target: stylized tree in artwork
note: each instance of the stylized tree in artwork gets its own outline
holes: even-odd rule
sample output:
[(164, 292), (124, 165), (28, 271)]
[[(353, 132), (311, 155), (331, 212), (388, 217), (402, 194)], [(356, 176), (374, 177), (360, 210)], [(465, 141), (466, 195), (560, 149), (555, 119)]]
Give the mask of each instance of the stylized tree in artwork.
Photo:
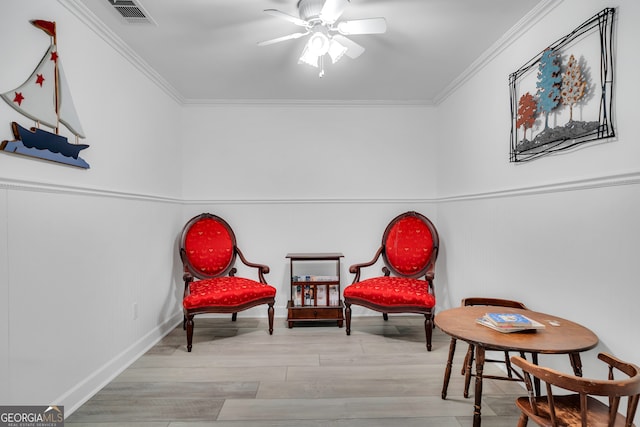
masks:
[(537, 105), (536, 98), (527, 91), (519, 100), (518, 114), (516, 123), (516, 127), (522, 126), (524, 129), (524, 139), (526, 139), (526, 130), (532, 128), (535, 122), (536, 117)]
[(558, 64), (557, 56), (551, 49), (547, 49), (543, 53), (541, 57), (538, 69), (538, 80), (536, 84), (538, 101), (538, 111), (545, 114), (545, 129), (548, 129), (548, 119), (549, 113), (560, 103), (560, 86), (562, 78), (560, 74), (560, 67)]
[(573, 55), (571, 55), (567, 64), (566, 69), (562, 75), (561, 97), (563, 105), (569, 105), (570, 111), (570, 123), (572, 120), (572, 115), (573, 107), (584, 95), (587, 82), (585, 80), (582, 75), (582, 71), (580, 65)]

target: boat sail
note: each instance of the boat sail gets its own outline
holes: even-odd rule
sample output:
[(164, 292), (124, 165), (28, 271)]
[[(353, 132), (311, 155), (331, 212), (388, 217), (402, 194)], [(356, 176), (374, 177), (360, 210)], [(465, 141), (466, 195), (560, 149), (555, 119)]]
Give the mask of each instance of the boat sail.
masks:
[[(15, 141), (3, 141), (0, 147), (3, 151), (12, 152), (67, 164), (84, 168), (90, 167), (79, 155), (80, 151), (89, 147), (89, 145), (77, 143), (78, 138), (85, 138), (84, 132), (74, 105), (57, 49), (55, 21), (33, 20), (32, 24), (52, 37), (50, 45), (34, 71), (25, 82), (14, 90), (0, 94), (1, 98), (22, 115), (35, 121), (38, 126), (27, 129), (15, 122), (11, 124)], [(69, 143), (66, 137), (59, 134), (60, 122), (76, 137), (76, 143)], [(55, 129), (55, 134), (39, 128), (39, 124)]]

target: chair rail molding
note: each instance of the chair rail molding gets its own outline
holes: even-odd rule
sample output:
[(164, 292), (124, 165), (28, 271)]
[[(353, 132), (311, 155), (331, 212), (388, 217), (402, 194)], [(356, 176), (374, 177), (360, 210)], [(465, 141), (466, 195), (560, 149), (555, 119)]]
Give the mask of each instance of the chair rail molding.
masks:
[(531, 195), (548, 194), (564, 192), (578, 191), (616, 186), (635, 185), (640, 184), (640, 171), (624, 173), (598, 177), (585, 178), (546, 184), (498, 189), (492, 191), (462, 194), (438, 197), (435, 201), (438, 203), (486, 199), (505, 198)]
[(122, 199), (148, 201), (181, 204), (182, 200), (177, 198), (150, 194), (120, 191), (67, 185), (63, 184), (49, 184), (35, 181), (17, 180), (6, 178), (0, 178), (0, 189), (57, 194), (68, 194), (94, 196)]
[(541, 194), (546, 194), (640, 184), (640, 171), (636, 171), (603, 176), (577, 179), (545, 184), (496, 189), (491, 191), (465, 193), (427, 198), (309, 198), (265, 198), (219, 199), (212, 198), (202, 199), (189, 199), (152, 194), (120, 191), (62, 184), (51, 184), (34, 181), (5, 178), (0, 178), (0, 189), (48, 193), (69, 194), (106, 197), (122, 199), (151, 201), (183, 205), (201, 205), (206, 204), (229, 205), (251, 204), (258, 205), (285, 204), (405, 204), (410, 203), (435, 204), (450, 202), (513, 197)]

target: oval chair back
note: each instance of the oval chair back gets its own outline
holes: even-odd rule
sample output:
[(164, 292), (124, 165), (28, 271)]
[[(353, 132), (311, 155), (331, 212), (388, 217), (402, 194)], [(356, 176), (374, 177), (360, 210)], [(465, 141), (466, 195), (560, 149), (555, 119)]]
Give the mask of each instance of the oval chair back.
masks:
[(439, 236), (432, 222), (422, 214), (415, 212), (406, 212), (393, 219), (386, 228), (383, 234), (382, 241), (383, 250), (382, 254), (385, 264), (393, 274), (405, 277), (418, 277), (424, 275), (436, 258), (439, 245)]

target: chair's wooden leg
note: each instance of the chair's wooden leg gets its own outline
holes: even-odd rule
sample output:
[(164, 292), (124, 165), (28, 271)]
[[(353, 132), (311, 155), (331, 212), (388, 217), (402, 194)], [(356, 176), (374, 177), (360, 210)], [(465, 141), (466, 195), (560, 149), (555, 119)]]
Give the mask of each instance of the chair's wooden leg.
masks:
[(511, 365), (508, 351), (504, 351), (504, 361), (507, 370), (507, 374), (508, 378), (513, 378), (513, 374)]
[(528, 417), (523, 413), (522, 413), (518, 421), (517, 427), (526, 427), (528, 423)]
[(432, 350), (432, 343), (433, 321), (433, 316), (434, 315), (430, 314), (429, 315), (425, 314), (425, 326), (426, 344), (427, 350), (430, 351)]
[(383, 313), (383, 317), (384, 321), (388, 321), (388, 313)]
[(193, 315), (190, 315), (185, 317), (186, 323), (187, 345), (187, 352), (191, 352), (192, 348), (193, 330), (194, 326)]
[(351, 304), (349, 303), (345, 303), (345, 317), (346, 329), (346, 333), (349, 337), (351, 330)]
[(232, 314), (232, 320), (234, 323), (237, 319), (237, 312), (233, 313)]
[(463, 360), (463, 365), (461, 369), (461, 375), (466, 375), (466, 371), (469, 360), (469, 359), (472, 355), (472, 345), (470, 344), (465, 355), (464, 362)]
[(449, 381), (451, 376), (452, 364), (455, 352), (456, 344), (457, 341), (456, 338), (451, 338), (448, 357), (444, 375), (443, 386), (441, 394), (442, 399), (446, 399)]
[(268, 306), (268, 314), (269, 330), (269, 334), (272, 335), (273, 334), (274, 316), (274, 303), (269, 303)]
[(465, 359), (466, 363), (465, 372), (465, 379), (463, 396), (468, 399), (469, 393), (470, 384), (472, 373), (472, 368), (474, 357), (475, 346), (470, 344), (468, 349), (467, 358)]
[[(534, 388), (536, 396), (541, 396), (541, 383), (540, 378), (534, 377)], [(538, 365), (538, 353), (533, 353), (531, 354), (532, 362), (533, 364)]]

